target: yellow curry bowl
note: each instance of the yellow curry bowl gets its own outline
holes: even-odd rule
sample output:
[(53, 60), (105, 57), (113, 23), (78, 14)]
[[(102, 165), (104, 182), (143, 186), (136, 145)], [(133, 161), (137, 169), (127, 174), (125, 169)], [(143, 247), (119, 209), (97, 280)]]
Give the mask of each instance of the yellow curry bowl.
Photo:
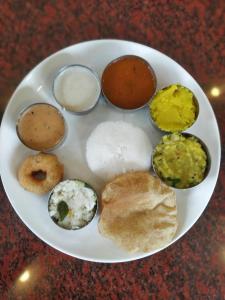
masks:
[(191, 127), (196, 121), (198, 117), (199, 113), (199, 105), (197, 99), (194, 94), (191, 90), (179, 84), (172, 84), (158, 91), (153, 98), (149, 105), (150, 118), (154, 126), (161, 131), (167, 133), (181, 132)]

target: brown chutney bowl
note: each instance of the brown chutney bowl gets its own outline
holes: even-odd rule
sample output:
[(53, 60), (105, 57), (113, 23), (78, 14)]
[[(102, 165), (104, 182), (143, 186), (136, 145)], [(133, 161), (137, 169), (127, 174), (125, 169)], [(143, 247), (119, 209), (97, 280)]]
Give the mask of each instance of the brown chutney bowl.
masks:
[(18, 117), (16, 125), (16, 129), (17, 135), (20, 141), (27, 147), (33, 150), (46, 152), (54, 150), (60, 146), (64, 141), (66, 137), (67, 133), (67, 125), (63, 115), (56, 107), (48, 103), (41, 102), (37, 102), (29, 105), (21, 111)]

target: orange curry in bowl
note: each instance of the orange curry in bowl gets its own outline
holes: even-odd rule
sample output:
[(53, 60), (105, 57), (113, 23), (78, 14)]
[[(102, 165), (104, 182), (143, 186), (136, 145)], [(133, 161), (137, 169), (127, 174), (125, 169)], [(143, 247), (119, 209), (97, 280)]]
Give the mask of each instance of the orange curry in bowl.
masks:
[(103, 73), (101, 82), (102, 84), (102, 91), (106, 99), (112, 104), (117, 107), (124, 109), (137, 109), (143, 107), (151, 98), (154, 94), (156, 89), (156, 78), (154, 72), (149, 63), (142, 58), (134, 55), (127, 55), (116, 59), (109, 64), (108, 64)]

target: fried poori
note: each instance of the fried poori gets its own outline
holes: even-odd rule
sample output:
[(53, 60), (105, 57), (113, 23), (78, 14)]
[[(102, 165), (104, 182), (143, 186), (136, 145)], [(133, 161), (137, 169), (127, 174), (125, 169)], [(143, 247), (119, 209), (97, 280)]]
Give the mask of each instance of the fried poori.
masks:
[(171, 241), (175, 234), (177, 229), (177, 219), (176, 196), (173, 190), (158, 179), (147, 172), (130, 172), (117, 177), (106, 185), (102, 193), (101, 202), (101, 212), (98, 227), (101, 234), (114, 241), (117, 245), (130, 252), (149, 252), (167, 245)]

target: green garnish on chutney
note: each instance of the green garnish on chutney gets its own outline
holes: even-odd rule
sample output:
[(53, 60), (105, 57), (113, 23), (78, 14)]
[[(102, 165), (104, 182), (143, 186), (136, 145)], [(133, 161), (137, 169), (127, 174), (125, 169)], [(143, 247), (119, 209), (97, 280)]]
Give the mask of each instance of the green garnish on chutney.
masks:
[(177, 184), (180, 183), (181, 179), (179, 178), (173, 178), (167, 177), (166, 180), (169, 184), (170, 185), (173, 187), (176, 187)]
[(65, 220), (64, 219), (67, 215), (69, 211), (69, 209), (67, 203), (63, 201), (60, 201), (57, 206), (57, 210), (59, 214), (59, 220), (61, 221)]

